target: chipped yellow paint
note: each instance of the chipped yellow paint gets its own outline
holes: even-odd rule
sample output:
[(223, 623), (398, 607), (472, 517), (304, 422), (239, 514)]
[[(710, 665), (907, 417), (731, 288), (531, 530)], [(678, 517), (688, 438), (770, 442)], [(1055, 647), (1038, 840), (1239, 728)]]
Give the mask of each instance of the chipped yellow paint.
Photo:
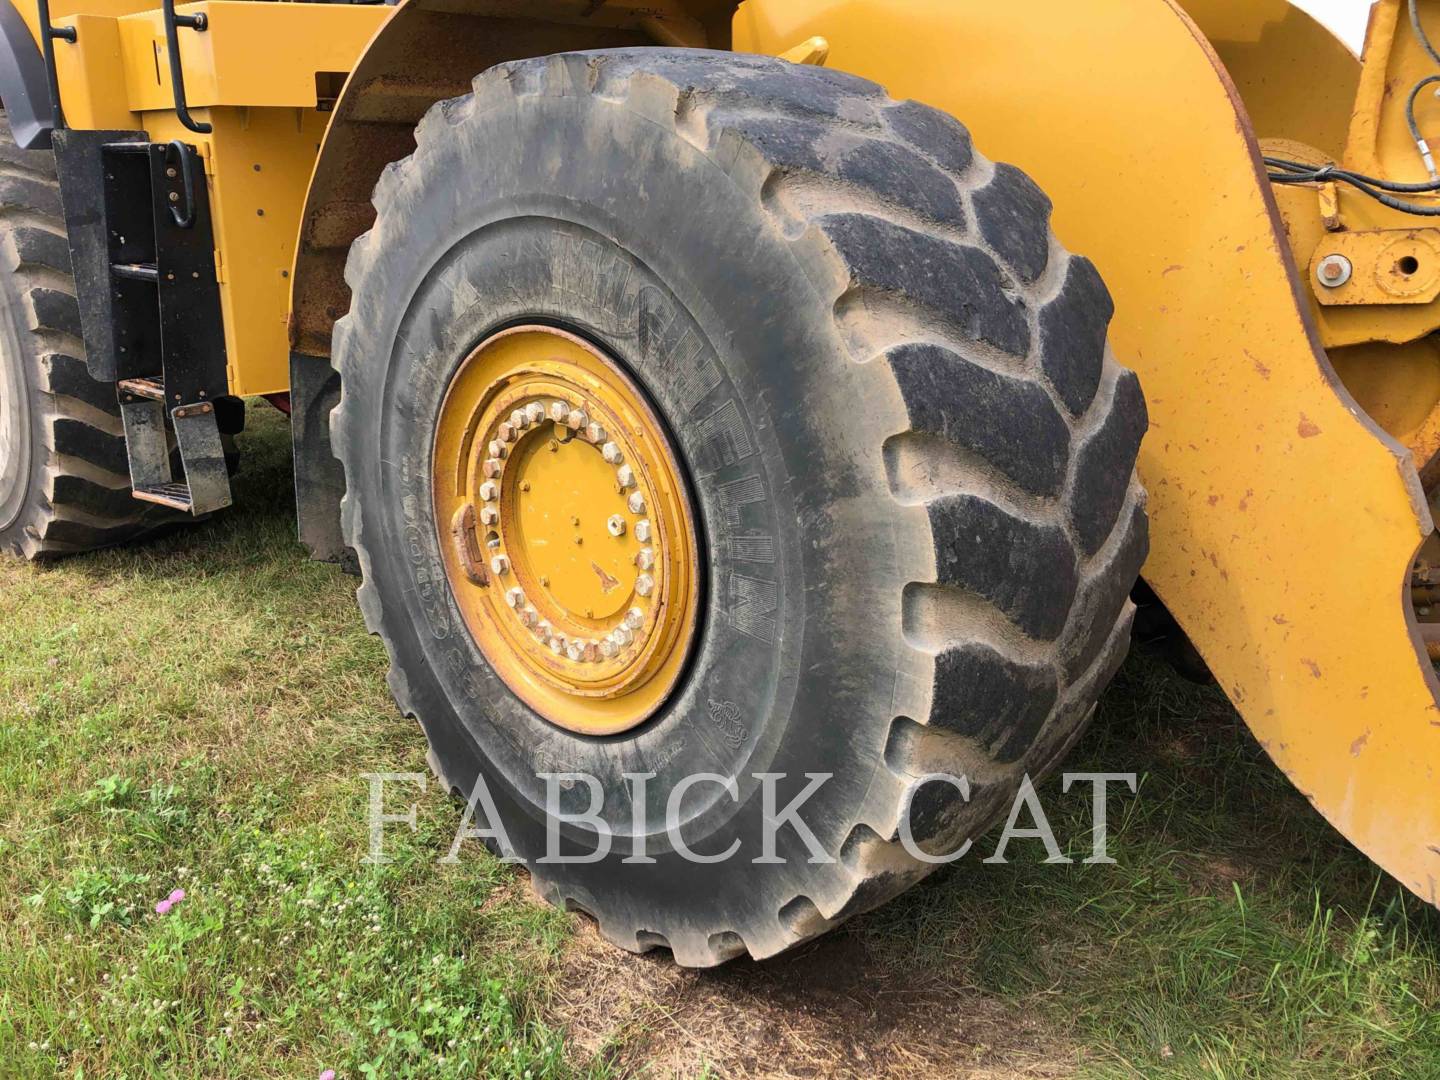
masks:
[[(737, 16), (737, 49), (775, 53), (810, 35), (824, 35), (831, 44), (830, 64), (946, 110), (969, 125), (982, 152), (1025, 168), (1053, 198), (1060, 239), (1097, 262), (1117, 301), (1111, 340), (1119, 359), (1139, 372), (1153, 418), (1139, 466), (1150, 492), (1153, 546), (1144, 574), (1185, 628), (1262, 744), (1313, 803), (1362, 850), (1417, 892), (1433, 901), (1440, 876), (1440, 805), (1440, 711), (1405, 600), (1412, 557), (1431, 525), (1410, 456), (1354, 405), (1327, 359), (1237, 92), (1200, 29), (1177, 5), (1161, 0), (1114, 3), (1035, 2), (1017, 19), (1014, 6), (968, 0), (750, 0)], [(1286, 40), (1279, 2), (1245, 12), (1254, 44)], [(1312, 138), (1336, 140), (1345, 127), (1311, 116)]]

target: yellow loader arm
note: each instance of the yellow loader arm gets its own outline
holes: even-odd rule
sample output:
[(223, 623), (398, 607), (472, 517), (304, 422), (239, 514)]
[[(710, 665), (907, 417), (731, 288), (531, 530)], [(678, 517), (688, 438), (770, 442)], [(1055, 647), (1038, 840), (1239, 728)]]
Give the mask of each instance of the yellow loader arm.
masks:
[[(1309, 273), (1317, 244), (1353, 241), (1352, 234), (1425, 225), (1344, 190), (1338, 197), (1343, 229), (1325, 231), (1316, 186), (1287, 188), (1285, 216), (1266, 177), (1257, 135), (1301, 142), (1327, 161), (1342, 153), (1351, 126), (1381, 131), (1380, 147), (1414, 159), (1406, 179), (1425, 179), (1413, 146), (1393, 133), (1399, 108), (1382, 91), (1392, 43), (1373, 36), (1368, 71), (1311, 19), (1282, 1), (1196, 4), (1192, 15), (1165, 0), (1087, 4), (1041, 1), (1019, 18), (1013, 5), (937, 0), (900, 5), (882, 0), (789, 0), (747, 3), (736, 20), (736, 48), (776, 53), (817, 34), (829, 41), (829, 66), (867, 77), (961, 117), (987, 155), (1021, 165), (1053, 197), (1058, 235), (1098, 264), (1116, 300), (1110, 340), (1119, 358), (1139, 372), (1152, 416), (1139, 467), (1151, 496), (1152, 552), (1143, 574), (1185, 630), (1259, 740), (1316, 808), (1375, 861), (1433, 904), (1440, 875), (1440, 714), (1436, 683), (1410, 603), (1411, 564), (1433, 527), (1411, 446), (1436, 400), (1434, 360), (1415, 353), (1436, 319), (1435, 299), (1322, 308)], [(1419, 65), (1423, 58), (1401, 21), (1396, 63)], [(1326, 353), (1333, 340), (1369, 352), (1339, 358), (1350, 388)], [(1382, 0), (1376, 26), (1395, 28), (1400, 0)], [(1355, 253), (1356, 276), (1379, 273)], [(1358, 86), (1362, 97), (1354, 126), (1348, 115)], [(1440, 4), (1425, 9), (1440, 29)], [(1407, 342), (1377, 356), (1385, 340)]]

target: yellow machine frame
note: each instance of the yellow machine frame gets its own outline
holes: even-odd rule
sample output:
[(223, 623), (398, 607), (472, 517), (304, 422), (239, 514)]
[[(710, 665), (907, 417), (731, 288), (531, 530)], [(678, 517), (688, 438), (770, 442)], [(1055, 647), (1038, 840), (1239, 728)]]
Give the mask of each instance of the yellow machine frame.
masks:
[[(1440, 448), (1440, 355), (1429, 340), (1440, 312), (1440, 231), (1330, 184), (1272, 190), (1260, 150), (1317, 163), (1332, 161), (1399, 180), (1425, 178), (1390, 86), (1413, 83), (1428, 63), (1402, 17), (1403, 0), (1380, 0), (1364, 67), (1311, 19), (1281, 0), (1108, 0), (1036, 0), (1025, 14), (984, 0), (747, 0), (733, 16), (729, 0), (646, 2), (415, 0), (397, 8), (211, 0), (180, 9), (209, 15), (209, 31), (180, 37), (190, 106), (215, 125), (211, 136), (187, 135), (175, 118), (159, 13), (119, 0), (56, 4), (53, 19), (78, 26), (77, 44), (57, 43), (57, 76), (71, 126), (146, 129), (156, 141), (184, 137), (200, 146), (211, 188), (232, 393), (251, 395), (287, 390), (292, 350), (323, 361), (333, 323), (348, 307), (343, 254), (372, 218), (367, 196), (383, 166), (408, 152), (408, 124), (495, 61), (571, 48), (640, 42), (727, 47), (825, 62), (952, 113), (969, 126), (986, 155), (1019, 164), (1051, 195), (1062, 241), (1096, 261), (1115, 297), (1114, 352), (1141, 375), (1152, 417), (1139, 468), (1151, 494), (1153, 550), (1144, 575), (1187, 632), (1260, 741), (1318, 809), (1372, 858), (1433, 903), (1440, 877), (1440, 715), (1437, 684), (1410, 600), (1412, 566), (1433, 525), (1424, 487)], [(1317, 285), (1321, 259), (1342, 252), (1358, 270), (1344, 290)], [(1440, 103), (1426, 99), (1420, 122), (1440, 129)], [(484, 20), (487, 35), (455, 35), (461, 19)], [(1399, 282), (1392, 271), (1402, 257), (1420, 265)], [(1440, 2), (1421, 4), (1440, 31)]]

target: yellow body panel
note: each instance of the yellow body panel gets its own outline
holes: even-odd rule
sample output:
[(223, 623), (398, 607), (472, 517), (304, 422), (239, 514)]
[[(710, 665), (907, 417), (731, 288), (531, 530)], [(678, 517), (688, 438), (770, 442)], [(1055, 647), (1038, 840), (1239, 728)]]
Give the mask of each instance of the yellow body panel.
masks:
[(1117, 301), (1111, 341), (1120, 360), (1140, 373), (1153, 420), (1139, 466), (1151, 495), (1153, 549), (1144, 573), (1196, 644), (1262, 744), (1322, 812), (1362, 849), (1422, 896), (1435, 900), (1440, 856), (1431, 846), (1440, 835), (1440, 725), (1434, 676), (1422, 659), (1405, 598), (1412, 557), (1431, 525), (1410, 456), (1353, 405), (1321, 349), (1248, 122), (1233, 86), (1196, 24), (1166, 0), (1081, 4), (1060, 0), (1033, 3), (1020, 18), (1013, 7), (976, 0), (750, 0), (737, 17), (737, 48), (776, 53), (818, 34), (831, 44), (830, 64), (951, 112), (970, 127), (982, 152), (1025, 168), (1055, 200), (1055, 227), (1066, 245), (1095, 259)]
[(186, 130), (175, 117), (163, 23), (158, 10), (134, 11), (141, 5), (85, 0), (87, 14), (70, 16), (60, 4), (51, 11), (53, 21), (77, 26), (77, 43), (56, 42), (56, 70), (68, 122), (74, 127), (145, 130), (156, 141), (182, 139), (195, 145), (204, 159), (209, 183), (231, 392), (242, 395), (284, 392), (289, 386), (288, 302), (289, 276), (306, 188), (330, 114), (319, 107), (317, 84), (338, 84), (394, 9), (386, 6), (264, 3), (228, 0), (182, 5), (181, 13), (205, 12), (210, 26), (203, 34), (182, 28), (179, 37), (187, 99), (196, 118), (213, 124), (208, 136)]

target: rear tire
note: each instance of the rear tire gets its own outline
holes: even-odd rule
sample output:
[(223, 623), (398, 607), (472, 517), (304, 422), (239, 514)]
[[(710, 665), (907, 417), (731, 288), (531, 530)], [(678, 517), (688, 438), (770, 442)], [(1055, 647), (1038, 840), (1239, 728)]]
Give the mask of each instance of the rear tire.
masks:
[(24, 151), (15, 146), (0, 113), (0, 551), (30, 559), (45, 559), (124, 543), (189, 517), (132, 498), (123, 430), (114, 384), (93, 380), (87, 368), (53, 154), (48, 151)]
[[(348, 485), (342, 520), (365, 576), (358, 595), (368, 626), (386, 641), (396, 701), (425, 728), (436, 774), (463, 796), (483, 778), (511, 843), (545, 898), (593, 914), (606, 938), (632, 951), (667, 945), (685, 966), (773, 955), (893, 896), (933, 869), (899, 843), (904, 814), (922, 851), (946, 853), (996, 819), (1021, 782), (1050, 768), (1077, 737), (1127, 648), (1131, 589), (1146, 551), (1144, 496), (1133, 470), (1146, 412), (1136, 379), (1107, 354), (1108, 296), (1093, 267), (1054, 242), (1046, 197), (1016, 169), (984, 161), (952, 118), (847, 75), (755, 57), (673, 49), (563, 55), (502, 65), (477, 78), (472, 95), (436, 105), (418, 128), (416, 153), (388, 169), (376, 191), (377, 225), (354, 245), (347, 270), (353, 301), (334, 338), (343, 394), (332, 427)], [(708, 604), (688, 675), (657, 717), (635, 732), (589, 739), (545, 723), (512, 695), (467, 635), (442, 569), (429, 480), (431, 433), (451, 375), (477, 341), (521, 321), (559, 324), (619, 357), (668, 423), (700, 507)], [(629, 863), (627, 771), (656, 773), (646, 793), (653, 808), (683, 775), (707, 772), (738, 779), (738, 800), (697, 792), (681, 831), (691, 848), (714, 853), (741, 839), (740, 856), (709, 866), (686, 861), (651, 829), (648, 864)], [(537, 772), (588, 772), (600, 778), (617, 850), (594, 864), (545, 864), (545, 809)], [(804, 789), (807, 774), (830, 774), (801, 814), (834, 862), (818, 863), (792, 829), (777, 836), (778, 864), (760, 863), (760, 773), (783, 773), (778, 806)], [(577, 851), (594, 846), (594, 829), (568, 825), (561, 833)], [(588, 792), (581, 783), (561, 795), (566, 813), (585, 809)], [(935, 772), (967, 776), (971, 798), (940, 779)]]

